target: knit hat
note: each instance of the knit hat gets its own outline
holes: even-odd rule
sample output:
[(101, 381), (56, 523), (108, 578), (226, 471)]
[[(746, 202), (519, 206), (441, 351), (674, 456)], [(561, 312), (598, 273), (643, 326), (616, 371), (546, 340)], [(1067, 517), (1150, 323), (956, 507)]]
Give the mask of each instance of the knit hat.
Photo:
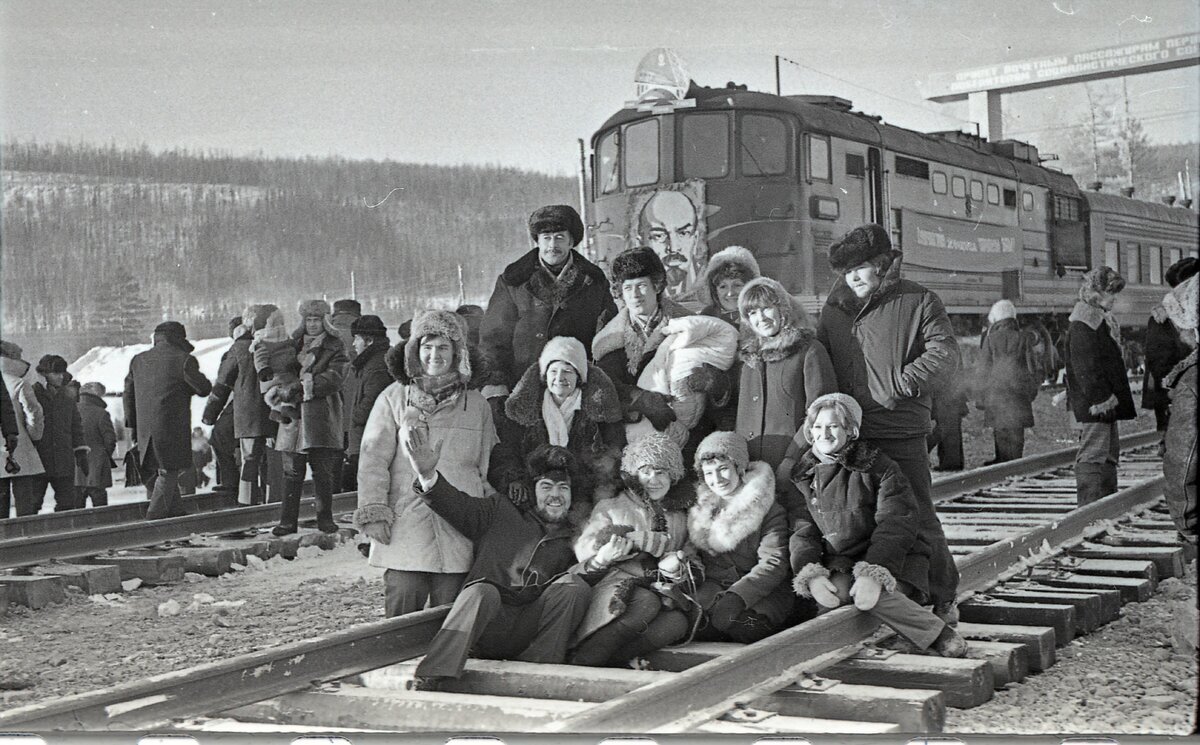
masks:
[(1081, 289), (1112, 294), (1118, 293), (1124, 289), (1126, 281), (1117, 271), (1106, 265), (1088, 270), (1082, 277)]
[(587, 372), (588, 366), (585, 348), (579, 340), (573, 337), (558, 336), (551, 339), (544, 347), (539, 357), (539, 368), (542, 379), (545, 380), (549, 365), (555, 361), (563, 361), (572, 365), (579, 377), (581, 385), (587, 382)]
[(534, 449), (526, 459), (526, 470), (531, 483), (535, 483), (544, 477), (557, 482), (565, 481), (573, 484), (577, 477), (577, 461), (574, 455), (565, 447), (543, 444)]
[(350, 299), (341, 299), (334, 302), (333, 309), (333, 313), (351, 313), (357, 315), (361, 315), (362, 311), (361, 305), (358, 300)]
[(366, 337), (373, 336), (387, 338), (387, 330), (381, 319), (375, 315), (365, 315), (357, 318), (353, 321), (350, 328), (352, 336), (362, 336)]
[(0, 340), (0, 357), (4, 357), (17, 360), (20, 360), (24, 349), (15, 343), (5, 340)]
[(49, 354), (43, 356), (39, 361), (36, 367), (36, 372), (42, 375), (57, 373), (67, 373), (68, 364), (63, 357), (56, 355)]
[(256, 304), (247, 306), (242, 314), (243, 324), (247, 326), (251, 332), (260, 330), (267, 325), (267, 320), (273, 312), (279, 311), (276, 305), (268, 304)]
[(714, 431), (703, 439), (698, 446), (695, 454), (694, 465), (694, 470), (699, 477), (703, 477), (702, 467), (704, 462), (716, 458), (723, 458), (731, 461), (740, 475), (744, 475), (750, 462), (747, 440), (738, 433), (727, 431)]
[(842, 393), (829, 393), (821, 396), (814, 400), (808, 407), (802, 431), (806, 440), (811, 444), (812, 440), (811, 429), (817, 415), (823, 409), (833, 407), (840, 410), (850, 421), (843, 422), (853, 431), (852, 437), (857, 437), (861, 430), (862, 414), (862, 408), (853, 397)]
[(1178, 285), (1163, 297), (1163, 305), (1171, 322), (1179, 330), (1196, 329), (1198, 325), (1198, 316), (1200, 312), (1197, 285), (1200, 280), (1195, 274)]
[(578, 245), (584, 237), (584, 225), (577, 211), (569, 205), (549, 205), (538, 208), (531, 214), (528, 222), (530, 237), (535, 243), (539, 234), (563, 231), (570, 233), (573, 247)]
[(1164, 278), (1169, 287), (1175, 287), (1189, 278), (1197, 274), (1197, 270), (1200, 269), (1200, 260), (1194, 257), (1187, 257), (1171, 265), (1165, 272)]
[(711, 256), (705, 270), (705, 286), (708, 290), (710, 302), (720, 305), (717, 295), (716, 287), (723, 279), (738, 279), (745, 283), (761, 276), (761, 271), (755, 258), (749, 250), (741, 246), (734, 245), (725, 248)]
[(666, 271), (659, 256), (652, 248), (645, 246), (640, 246), (623, 251), (614, 258), (611, 265), (612, 283), (612, 291), (615, 297), (620, 297), (622, 283), (627, 280), (642, 278), (650, 278), (655, 286), (656, 292), (660, 293), (666, 288)]
[(465, 319), (453, 312), (445, 310), (430, 309), (416, 313), (412, 322), (411, 335), (405, 343), (405, 372), (410, 380), (424, 375), (419, 356), (419, 349), (422, 338), (429, 336), (441, 336), (451, 341), (454, 346), (455, 364), (461, 380), (465, 384), (471, 380), (471, 368), (467, 346), (467, 332)]
[(309, 317), (318, 316), (323, 318), (331, 314), (331, 309), (329, 303), (322, 299), (314, 299), (310, 300), (301, 301), (298, 306), (298, 311), (302, 320)]
[(81, 393), (88, 394), (98, 397), (103, 398), (108, 390), (106, 388), (102, 383), (94, 381), (82, 384), (80, 391)]
[(858, 227), (848, 232), (829, 248), (829, 262), (835, 272), (843, 273), (877, 256), (889, 254), (892, 250), (892, 244), (888, 233), (881, 225), (871, 223)]
[(641, 467), (650, 465), (667, 471), (672, 483), (679, 481), (685, 474), (682, 453), (679, 446), (669, 437), (662, 433), (655, 432), (644, 436), (627, 445), (622, 454), (620, 469), (623, 475), (633, 478)]

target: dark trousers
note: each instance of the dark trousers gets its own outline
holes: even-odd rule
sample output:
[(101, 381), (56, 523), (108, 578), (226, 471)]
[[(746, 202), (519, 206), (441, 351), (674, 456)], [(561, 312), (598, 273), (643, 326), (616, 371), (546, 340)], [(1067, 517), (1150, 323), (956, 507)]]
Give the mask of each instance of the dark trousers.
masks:
[(342, 457), (342, 451), (334, 448), (310, 448), (303, 453), (281, 452), (284, 474), (284, 495), (281, 511), (280, 526), (296, 529), (298, 522), (302, 488), (307, 466), (312, 466), (314, 493), (318, 523), (333, 523), (332, 504), (333, 487), (336, 468)]
[(19, 517), (37, 514), (40, 510), (45, 492), (44, 486), (39, 489), (38, 476), (32, 475), (0, 479), (0, 519), (8, 518), (15, 504), (15, 516)]
[(385, 617), (393, 617), (421, 610), (428, 604), (434, 606), (452, 603), (462, 587), (467, 573), (442, 573), (409, 571), (389, 569), (384, 572), (385, 606)]
[(871, 440), (881, 451), (895, 461), (910, 484), (916, 497), (920, 531), (929, 541), (932, 551), (930, 562), (930, 595), (936, 612), (943, 613), (948, 611), (956, 599), (959, 575), (956, 565), (948, 547), (941, 524), (934, 509), (931, 497), (932, 481), (925, 438), (919, 436), (905, 439), (879, 439)]
[(696, 593), (696, 599), (704, 612), (706, 621), (697, 632), (695, 639), (701, 641), (732, 641), (745, 644), (756, 642), (780, 630), (781, 626), (771, 623), (766, 616), (749, 609), (744, 610), (724, 629), (718, 629), (710, 623), (709, 615), (719, 595), (728, 589), (709, 579), (703, 583)]
[(648, 588), (634, 586), (621, 615), (587, 637), (571, 655), (570, 664), (593, 666), (620, 666), (627, 661), (664, 647), (682, 638), (688, 631), (687, 617), (681, 612), (664, 608), (661, 596)]
[(359, 458), (359, 454), (355, 453), (347, 455), (343, 467), (341, 481), (341, 491), (346, 492), (357, 491), (357, 474)]
[(242, 464), (238, 484), (238, 500), (240, 504), (248, 505), (253, 504), (261, 504), (265, 502), (265, 488), (263, 483), (266, 475), (265, 463), (267, 450), (265, 436), (239, 439)]
[(58, 477), (48, 477), (44, 475), (35, 476), (36, 481), (32, 498), (36, 505), (33, 512), (28, 514), (35, 514), (40, 508), (48, 486), (53, 488), (55, 503), (54, 512), (77, 509), (81, 507), (76, 495), (74, 481), (74, 475)]
[(76, 496), (78, 507), (85, 508), (90, 497), (93, 507), (107, 506), (108, 502), (107, 497), (107, 491), (106, 487), (76, 486)]
[(590, 586), (578, 576), (567, 574), (549, 585), (536, 600), (525, 605), (504, 604), (498, 587), (484, 582), (475, 582), (461, 591), (416, 672), (418, 677), (456, 678), (461, 676), (469, 654), (492, 659), (510, 659), (539, 663), (563, 663), (566, 657), (567, 647), (574, 629), (583, 619), (591, 592)]
[(147, 489), (150, 504), (145, 517), (149, 520), (182, 516), (188, 514), (182, 503), (179, 487), (179, 479), (187, 469), (172, 469), (162, 468), (153, 447), (146, 454), (141, 465), (143, 476), (143, 482)]
[(1077, 504), (1084, 505), (1098, 500), (1118, 490), (1117, 466), (1119, 461), (1120, 449), (1118, 425), (1116, 421), (1109, 423), (1082, 423), (1081, 428), (1075, 466), (1077, 489)]
[(1025, 432), (1023, 427), (994, 427), (995, 463), (1000, 463), (1023, 458), (1023, 451), (1025, 443)]
[(238, 441), (234, 435), (234, 424), (233, 407), (228, 406), (222, 412), (215, 422), (209, 438), (216, 463), (216, 484), (213, 490), (227, 492), (233, 492), (237, 491), (238, 474), (235, 454), (238, 448)]
[(957, 417), (948, 417), (943, 420), (938, 420), (935, 429), (926, 439), (926, 445), (929, 450), (936, 448), (938, 459), (938, 465), (941, 470), (962, 470), (964, 466), (964, 455), (962, 431), (962, 420)]

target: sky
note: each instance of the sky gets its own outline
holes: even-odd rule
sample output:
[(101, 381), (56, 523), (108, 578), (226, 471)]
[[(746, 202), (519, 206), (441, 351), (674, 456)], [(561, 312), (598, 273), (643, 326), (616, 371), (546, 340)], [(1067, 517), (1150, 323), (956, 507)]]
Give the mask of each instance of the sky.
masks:
[[(774, 55), (787, 57), (780, 74), (784, 93), (836, 94), (891, 123), (922, 130), (969, 129), (966, 105), (924, 102), (919, 84), (936, 73), (1200, 31), (1200, 4), (1193, 0), (844, 0), (689, 0), (474, 0), (260, 0), (0, 0), (0, 130), (6, 139), (108, 143), (290, 156), (323, 155), (445, 164), (488, 163), (570, 175), (578, 166), (577, 138), (589, 139), (599, 125), (633, 96), (633, 73), (640, 58), (658, 46), (678, 51), (696, 82), (718, 86), (732, 80), (766, 92), (774, 89)], [(1193, 141), (1200, 130), (1200, 67), (1128, 78), (1131, 111), (1144, 120), (1153, 141)], [(1011, 136), (1032, 140), (1087, 113), (1083, 85), (1006, 97)]]

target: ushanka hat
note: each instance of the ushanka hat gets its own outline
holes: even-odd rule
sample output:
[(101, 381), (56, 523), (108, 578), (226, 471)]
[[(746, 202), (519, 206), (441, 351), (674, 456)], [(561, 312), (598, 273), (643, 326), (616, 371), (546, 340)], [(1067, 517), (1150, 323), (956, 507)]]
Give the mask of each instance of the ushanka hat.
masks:
[(569, 205), (549, 205), (538, 208), (531, 214), (528, 222), (531, 239), (536, 241), (540, 233), (550, 233), (564, 231), (571, 235), (573, 246), (577, 246), (582, 240), (584, 236), (584, 225), (577, 211)]
[(574, 455), (565, 447), (543, 444), (534, 449), (526, 459), (526, 469), (530, 483), (535, 483), (543, 478), (558, 482), (565, 482), (572, 483), (576, 476), (577, 461)]
[(694, 470), (698, 476), (703, 477), (702, 467), (704, 462), (716, 459), (725, 459), (731, 461), (740, 475), (744, 475), (749, 466), (750, 461), (747, 441), (743, 436), (735, 432), (727, 431), (714, 431), (703, 439), (697, 447), (694, 460)]
[(620, 297), (622, 284), (626, 280), (642, 278), (650, 278), (657, 292), (661, 293), (666, 287), (666, 271), (660, 258), (652, 248), (644, 246), (624, 250), (613, 259), (611, 267), (612, 281), (612, 290), (615, 297)]
[(465, 319), (453, 312), (446, 310), (431, 309), (416, 313), (412, 323), (411, 334), (405, 344), (405, 372), (410, 380), (424, 375), (419, 356), (419, 350), (422, 339), (429, 336), (439, 336), (448, 339), (454, 346), (454, 364), (461, 380), (464, 384), (470, 381), (472, 373), (467, 346), (467, 332)]
[(387, 331), (386, 327), (380, 318), (375, 315), (365, 315), (355, 319), (351, 325), (351, 335), (368, 337), (372, 336), (386, 338), (387, 336)]
[(334, 302), (333, 309), (333, 313), (352, 313), (356, 315), (360, 315), (362, 310), (361, 305), (358, 300), (350, 299), (341, 299)]
[(36, 372), (42, 375), (57, 373), (67, 373), (68, 364), (64, 358), (58, 355), (47, 354), (43, 356), (39, 361), (36, 367)]
[(881, 225), (871, 223), (858, 227), (848, 232), (829, 248), (829, 262), (835, 272), (843, 273), (878, 256), (890, 254), (893, 248), (888, 233)]
[(324, 318), (332, 313), (329, 303), (322, 299), (312, 299), (299, 302), (298, 309), (299, 314), (303, 320), (310, 317), (320, 317)]
[(539, 357), (539, 368), (542, 379), (545, 379), (549, 365), (553, 362), (560, 361), (569, 363), (575, 370), (579, 378), (580, 385), (587, 383), (587, 356), (583, 344), (575, 337), (559, 336), (551, 339), (544, 347)]

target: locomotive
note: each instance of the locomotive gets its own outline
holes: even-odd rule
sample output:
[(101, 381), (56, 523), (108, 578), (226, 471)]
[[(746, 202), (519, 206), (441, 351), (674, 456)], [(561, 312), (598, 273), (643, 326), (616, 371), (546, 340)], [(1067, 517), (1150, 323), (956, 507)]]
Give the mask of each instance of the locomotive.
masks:
[[(959, 131), (923, 133), (883, 123), (880, 118), (852, 110), (852, 102), (835, 96), (766, 94), (731, 84), (725, 88), (703, 88), (685, 78), (641, 85), (640, 97), (610, 117), (591, 137), (589, 252), (602, 265), (628, 246), (649, 245), (660, 254), (668, 271), (669, 292), (680, 300), (703, 300), (702, 279), (708, 256), (732, 244), (751, 249), (765, 275), (779, 279), (810, 311), (819, 309), (836, 279), (828, 265), (828, 248), (842, 233), (869, 221), (885, 226), (903, 257), (903, 275), (937, 292), (953, 318), (974, 327), (997, 299), (1011, 299), (1022, 314), (1038, 314), (1057, 327), (1076, 301), (1080, 274), (1103, 263), (1117, 269), (1129, 282), (1115, 311), (1123, 326), (1140, 327), (1166, 291), (1165, 269), (1186, 255), (1197, 256), (1200, 222), (1187, 201), (1176, 207), (1081, 188), (1071, 176), (1042, 166), (1036, 146), (1012, 139), (994, 142)], [(665, 49), (649, 54), (638, 73), (663, 65)]]

